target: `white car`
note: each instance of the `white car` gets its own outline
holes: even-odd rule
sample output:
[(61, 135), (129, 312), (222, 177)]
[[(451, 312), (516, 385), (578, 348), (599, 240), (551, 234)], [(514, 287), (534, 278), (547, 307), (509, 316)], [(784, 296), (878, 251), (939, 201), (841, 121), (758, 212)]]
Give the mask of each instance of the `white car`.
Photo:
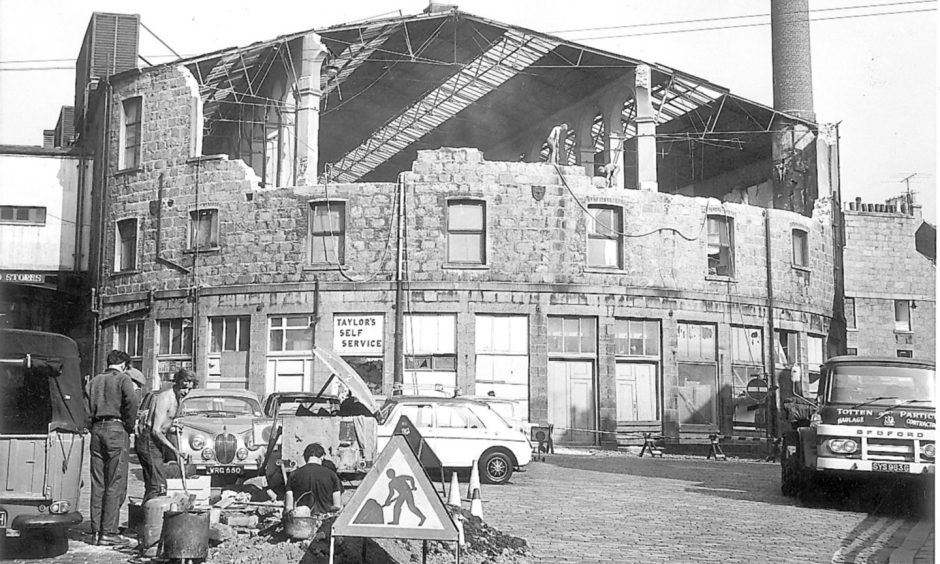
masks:
[(531, 459), (532, 445), (523, 434), (509, 425), (502, 417), (483, 402), (462, 398), (418, 397), (397, 396), (388, 399), (381, 411), (381, 422), (378, 429), (378, 450), (382, 449), (388, 442), (402, 415), (406, 415), (440, 460), (444, 468), (467, 469), (472, 467), (474, 461), (478, 461), (481, 481), (493, 484), (508, 482), (514, 470), (523, 471)]
[(466, 399), (470, 399), (482, 402), (486, 404), (500, 415), (511, 427), (518, 430), (524, 435), (531, 438), (531, 429), (533, 426), (528, 420), (528, 413), (524, 409), (523, 404), (516, 400), (486, 396), (465, 396)]

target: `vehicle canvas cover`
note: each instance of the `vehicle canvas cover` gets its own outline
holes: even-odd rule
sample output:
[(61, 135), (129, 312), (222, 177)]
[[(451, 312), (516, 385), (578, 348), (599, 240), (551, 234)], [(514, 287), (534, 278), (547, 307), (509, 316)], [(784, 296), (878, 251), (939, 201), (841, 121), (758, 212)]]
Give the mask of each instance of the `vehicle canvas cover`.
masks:
[[(0, 359), (3, 369), (21, 361), (23, 367), (29, 362), (29, 369), (24, 371), (24, 377), (47, 380), (51, 416), (49, 426), (50, 431), (82, 432), (87, 426), (87, 413), (85, 407), (78, 349), (75, 341), (63, 335), (34, 331), (10, 329), (0, 329)], [(4, 414), (30, 405), (29, 386), (22, 386), (19, 394), (5, 394), (0, 401)], [(7, 373), (0, 382), (0, 386), (6, 386)], [(14, 397), (25, 393), (28, 397)]]

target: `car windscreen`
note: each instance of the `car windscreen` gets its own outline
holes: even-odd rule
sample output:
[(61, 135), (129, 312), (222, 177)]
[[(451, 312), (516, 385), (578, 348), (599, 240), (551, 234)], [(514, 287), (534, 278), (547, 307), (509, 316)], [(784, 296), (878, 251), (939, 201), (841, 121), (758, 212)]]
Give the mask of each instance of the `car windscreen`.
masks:
[[(338, 403), (334, 401), (327, 401), (323, 400), (313, 401), (309, 399), (290, 399), (278, 403), (277, 410), (278, 414), (283, 415), (314, 415), (321, 414), (320, 409), (324, 410), (327, 415), (338, 409)], [(270, 414), (268, 415), (273, 415), (273, 407)]]
[(842, 365), (834, 367), (831, 377), (829, 402), (857, 404), (865, 402), (891, 404), (902, 402), (915, 402), (927, 405), (933, 403), (935, 392), (935, 372), (929, 369), (901, 366), (855, 365)]
[(473, 411), (488, 429), (511, 428), (511, 425), (496, 411), (490, 405), (482, 405)]
[(260, 417), (262, 413), (259, 404), (244, 398), (221, 396), (223, 397), (205, 397), (187, 398), (182, 401), (179, 411), (178, 416), (197, 415), (237, 416), (246, 415)]
[(487, 405), (504, 419), (508, 421), (510, 420), (519, 419), (516, 415), (515, 412), (514, 404), (507, 402), (489, 402)]

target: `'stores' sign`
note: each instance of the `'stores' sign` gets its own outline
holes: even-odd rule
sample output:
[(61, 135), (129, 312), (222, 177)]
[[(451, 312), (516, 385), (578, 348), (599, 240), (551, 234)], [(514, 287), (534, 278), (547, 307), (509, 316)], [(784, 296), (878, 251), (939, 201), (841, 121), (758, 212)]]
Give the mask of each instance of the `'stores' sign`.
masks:
[(337, 354), (345, 356), (367, 356), (382, 355), (384, 347), (384, 316), (380, 314), (335, 314), (333, 323), (334, 337), (333, 349)]

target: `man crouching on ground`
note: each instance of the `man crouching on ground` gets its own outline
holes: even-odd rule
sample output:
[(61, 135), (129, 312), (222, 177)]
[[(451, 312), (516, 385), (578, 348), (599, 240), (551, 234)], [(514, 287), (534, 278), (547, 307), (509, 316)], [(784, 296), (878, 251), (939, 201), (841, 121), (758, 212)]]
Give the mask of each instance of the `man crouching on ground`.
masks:
[[(320, 443), (311, 443), (304, 449), (303, 457), (306, 462), (304, 466), (292, 472), (288, 479), (287, 488), (292, 494), (297, 506), (306, 506), (310, 508), (312, 514), (319, 514), (335, 512), (340, 510), (342, 505), (341, 498), (342, 487), (339, 477), (334, 471), (322, 465), (325, 450)], [(294, 507), (287, 507), (291, 511)]]
[[(180, 453), (167, 437), (178, 411), (180, 402), (198, 383), (195, 373), (188, 369), (180, 369), (174, 376), (172, 388), (160, 392), (154, 399), (153, 406), (144, 423), (139, 439), (135, 446), (141, 466), (145, 487), (144, 503), (154, 497), (167, 494), (167, 471), (164, 460), (180, 460)], [(181, 473), (185, 470), (180, 468)]]

